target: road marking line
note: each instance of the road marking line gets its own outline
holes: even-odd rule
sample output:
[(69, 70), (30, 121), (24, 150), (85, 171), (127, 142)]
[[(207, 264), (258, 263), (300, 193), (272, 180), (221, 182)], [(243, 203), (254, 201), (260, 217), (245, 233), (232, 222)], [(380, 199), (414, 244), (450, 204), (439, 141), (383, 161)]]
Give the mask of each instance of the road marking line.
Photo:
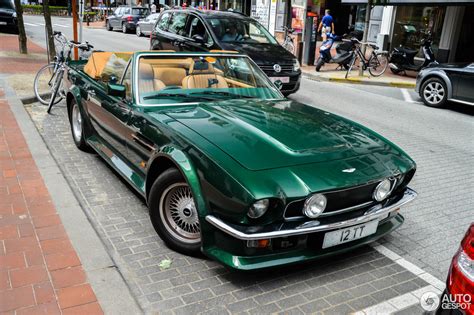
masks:
[(25, 25), (36, 27), (41, 25), (30, 23), (24, 22)]
[(407, 308), (420, 303), (420, 297), (426, 292), (433, 292), (441, 296), (442, 291), (430, 285), (423, 287), (418, 289), (388, 300), (372, 306), (366, 308), (355, 313), (355, 314), (359, 315), (386, 314), (391, 314), (396, 312)]
[(418, 103), (417, 102), (413, 100), (410, 94), (406, 88), (402, 88), (401, 90), (400, 88), (403, 97), (406, 102), (414, 103)]
[(69, 25), (57, 24), (56, 23), (54, 24), (53, 25), (61, 27), (67, 28), (71, 27)]
[(411, 263), (386, 247), (376, 242), (372, 246), (373, 248), (383, 255), (387, 257), (407, 270), (411, 272), (431, 285), (441, 291), (445, 290), (445, 283), (417, 266)]

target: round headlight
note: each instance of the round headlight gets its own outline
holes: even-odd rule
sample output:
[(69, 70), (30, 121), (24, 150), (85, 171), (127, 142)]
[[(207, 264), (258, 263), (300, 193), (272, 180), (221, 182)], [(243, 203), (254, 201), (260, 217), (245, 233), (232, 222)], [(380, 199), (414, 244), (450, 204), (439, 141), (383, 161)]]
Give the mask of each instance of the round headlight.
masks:
[(378, 184), (374, 191), (373, 195), (373, 199), (374, 199), (379, 202), (382, 201), (388, 197), (391, 191), (391, 187), (392, 185), (390, 181), (391, 180), (386, 179), (384, 180)]
[(269, 206), (269, 200), (267, 199), (261, 199), (263, 200), (259, 200), (252, 204), (249, 210), (247, 215), (251, 218), (255, 219), (261, 217), (267, 210)]
[(300, 68), (300, 64), (298, 60), (296, 59), (294, 59), (293, 62), (293, 71), (298, 71)]
[(306, 216), (313, 219), (317, 217), (325, 210), (327, 202), (327, 198), (324, 195), (320, 194), (315, 194), (306, 200), (304, 205), (303, 212)]

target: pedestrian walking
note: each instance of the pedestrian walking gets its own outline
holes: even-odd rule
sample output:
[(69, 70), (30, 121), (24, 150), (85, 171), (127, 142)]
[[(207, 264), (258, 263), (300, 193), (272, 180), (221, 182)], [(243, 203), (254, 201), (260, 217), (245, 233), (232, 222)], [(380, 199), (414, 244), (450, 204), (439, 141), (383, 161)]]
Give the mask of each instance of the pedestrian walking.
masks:
[(321, 35), (324, 42), (327, 38), (327, 33), (331, 33), (333, 34), (335, 33), (334, 28), (334, 23), (333, 18), (330, 14), (330, 10), (326, 8), (325, 13), (325, 14), (320, 23), (318, 28), (318, 32), (322, 31), (321, 32)]

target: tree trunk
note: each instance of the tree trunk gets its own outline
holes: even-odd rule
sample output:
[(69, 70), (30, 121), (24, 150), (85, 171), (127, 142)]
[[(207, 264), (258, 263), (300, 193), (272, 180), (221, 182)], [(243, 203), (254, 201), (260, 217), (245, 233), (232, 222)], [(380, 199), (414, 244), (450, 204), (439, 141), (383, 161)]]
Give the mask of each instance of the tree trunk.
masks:
[[(372, 1), (368, 0), (367, 4), (366, 11), (364, 26), (364, 30), (362, 42), (364, 43), (362, 46), (362, 53), (365, 58), (366, 49), (367, 45), (365, 44), (367, 41), (369, 28), (369, 24), (371, 12), (371, 2)], [(359, 67), (359, 76), (363, 76), (364, 69), (363, 68), (363, 64), (362, 60), (360, 60)]]
[(15, 4), (17, 16), (18, 23), (19, 37), (19, 50), (21, 54), (26, 54), (28, 53), (27, 48), (27, 39), (25, 30), (24, 26), (23, 15), (23, 9), (20, 0), (14, 0)]
[(53, 32), (51, 19), (51, 15), (49, 7), (49, 0), (43, 0), (43, 8), (45, 23), (46, 32), (48, 49), (49, 53), (49, 57), (51, 61), (53, 60), (56, 54)]

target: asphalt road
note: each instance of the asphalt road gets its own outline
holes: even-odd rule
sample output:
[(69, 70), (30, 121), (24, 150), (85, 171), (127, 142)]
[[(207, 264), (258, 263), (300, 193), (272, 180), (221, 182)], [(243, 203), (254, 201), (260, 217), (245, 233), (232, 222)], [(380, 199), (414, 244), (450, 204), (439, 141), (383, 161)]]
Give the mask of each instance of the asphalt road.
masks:
[[(303, 79), (300, 91), (290, 98), (342, 115), (359, 122), (380, 133), (397, 144), (413, 157), (419, 167), (411, 186), (420, 193), (415, 202), (401, 211), (407, 219), (403, 227), (385, 239), (385, 245), (410, 261), (441, 279), (445, 279), (450, 260), (468, 226), (474, 219), (474, 140), (474, 122), (472, 118), (474, 107), (451, 103), (448, 109), (436, 109), (423, 106), (414, 90), (389, 87), (355, 85), (325, 82), (319, 82)], [(104, 29), (90, 29), (84, 28), (83, 39), (94, 45), (96, 49), (121, 51), (148, 50), (148, 39), (118, 32), (108, 32)], [(44, 22), (42, 16), (25, 16), (27, 35), (34, 41), (44, 47)], [(53, 18), (54, 29), (63, 31), (67, 37), (72, 38), (71, 18)]]

